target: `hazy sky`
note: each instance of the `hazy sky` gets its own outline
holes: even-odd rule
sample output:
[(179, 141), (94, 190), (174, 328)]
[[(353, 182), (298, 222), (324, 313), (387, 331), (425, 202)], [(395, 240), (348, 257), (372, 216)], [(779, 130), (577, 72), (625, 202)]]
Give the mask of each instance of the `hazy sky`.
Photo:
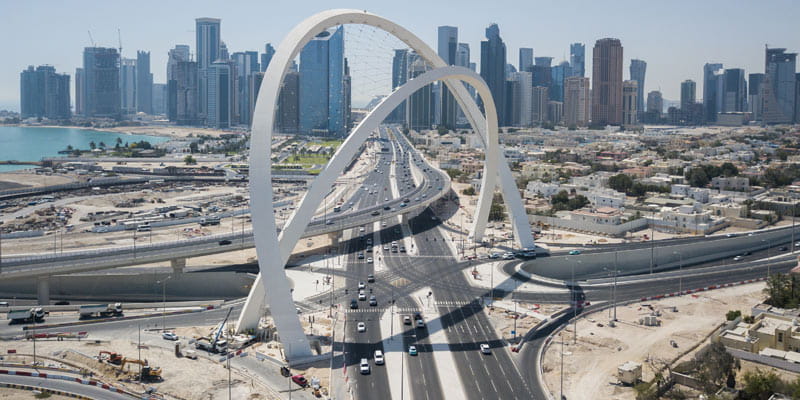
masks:
[(587, 45), (587, 75), (591, 74), (591, 50), (596, 38), (617, 37), (623, 42), (625, 62), (624, 78), (629, 79), (628, 65), (631, 57), (647, 61), (645, 92), (660, 89), (667, 99), (679, 99), (679, 83), (687, 78), (697, 81), (698, 99), (702, 96), (702, 65), (707, 62), (721, 62), (726, 67), (744, 68), (746, 73), (763, 72), (764, 45), (787, 48), (794, 53), (800, 51), (800, 1), (785, 0), (753, 1), (736, 0), (620, 1), (527, 1), (523, 0), (397, 1), (294, 1), (266, 0), (253, 2), (216, 0), (164, 1), (141, 0), (121, 2), (104, 0), (48, 1), (0, 0), (0, 109), (19, 110), (19, 74), (28, 65), (50, 64), (74, 77), (75, 68), (82, 65), (82, 48), (90, 45), (88, 29), (99, 46), (118, 47), (117, 28), (122, 31), (123, 56), (135, 57), (135, 50), (151, 50), (151, 66), (155, 83), (164, 83), (167, 51), (176, 44), (189, 44), (195, 52), (194, 19), (198, 17), (222, 18), (221, 36), (231, 52), (249, 50), (262, 52), (265, 42), (279, 43), (287, 31), (307, 16), (331, 7), (366, 9), (395, 21), (418, 35), (435, 49), (437, 25), (453, 25), (459, 27), (459, 41), (470, 43), (473, 61), (479, 64), (480, 42), (489, 23), (497, 22), (508, 49), (508, 62), (518, 65), (518, 47), (533, 47), (535, 56), (553, 56), (556, 63), (569, 57), (569, 43), (582, 42)]

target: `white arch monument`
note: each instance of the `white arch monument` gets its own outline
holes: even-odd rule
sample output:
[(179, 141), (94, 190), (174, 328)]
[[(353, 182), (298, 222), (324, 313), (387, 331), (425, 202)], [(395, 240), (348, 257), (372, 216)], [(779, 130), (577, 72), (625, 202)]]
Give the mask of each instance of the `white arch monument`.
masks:
[[(253, 228), (260, 273), (253, 286), (237, 323), (237, 332), (257, 327), (261, 309), (267, 301), (287, 359), (291, 361), (300, 360), (313, 355), (296, 313), (284, 268), (293, 249), (312, 218), (324, 196), (366, 139), (401, 102), (426, 85), (436, 81), (444, 81), (475, 130), (483, 141), (486, 154), (481, 190), (472, 230), (473, 240), (480, 241), (487, 223), (494, 190), (499, 177), (505, 202), (512, 220), (515, 238), (522, 248), (534, 248), (534, 243), (528, 220), (513, 177), (498, 144), (497, 115), (490, 91), (480, 76), (466, 68), (449, 66), (428, 46), (412, 33), (386, 19), (364, 11), (352, 10), (328, 10), (315, 15), (299, 23), (281, 43), (271, 61), (263, 79), (253, 118), (250, 149), (250, 198)], [(276, 231), (271, 180), (271, 145), (277, 101), (284, 75), (299, 52), (314, 36), (326, 29), (343, 24), (363, 24), (379, 28), (393, 34), (417, 52), (434, 69), (412, 79), (388, 96), (362, 120), (350, 134), (312, 184), (279, 235)], [(482, 114), (462, 82), (469, 83), (483, 99), (486, 116)]]

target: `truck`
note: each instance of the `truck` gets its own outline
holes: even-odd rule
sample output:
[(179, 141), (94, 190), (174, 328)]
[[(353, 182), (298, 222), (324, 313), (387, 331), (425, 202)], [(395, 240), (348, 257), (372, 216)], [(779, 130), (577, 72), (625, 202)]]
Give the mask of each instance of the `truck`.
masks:
[(12, 323), (40, 322), (44, 321), (45, 311), (40, 307), (36, 307), (34, 308), (8, 311), (7, 318)]
[(96, 317), (100, 317), (121, 316), (123, 313), (123, 308), (121, 303), (115, 303), (113, 304), (80, 305), (78, 311), (80, 320), (81, 319)]
[(207, 217), (201, 218), (200, 223), (201, 226), (218, 225), (220, 225), (220, 218), (215, 216), (209, 216), (211, 217)]
[(227, 340), (218, 340), (215, 342), (206, 338), (201, 338), (196, 341), (196, 348), (206, 351), (210, 353), (225, 353), (227, 350)]

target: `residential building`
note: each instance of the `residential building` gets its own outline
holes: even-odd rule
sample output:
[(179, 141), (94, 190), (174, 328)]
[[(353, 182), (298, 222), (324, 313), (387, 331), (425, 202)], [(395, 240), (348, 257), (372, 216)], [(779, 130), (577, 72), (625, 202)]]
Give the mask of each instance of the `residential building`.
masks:
[(199, 115), (199, 106), (198, 73), (197, 63), (192, 61), (175, 61), (170, 66), (169, 79), (167, 85), (167, 115), (170, 121), (174, 122), (179, 125), (200, 125), (202, 122)]
[(533, 67), (534, 63), (533, 56), (533, 48), (519, 48), (519, 61), (518, 70), (521, 72), (533, 72)]
[(562, 122), (563, 116), (563, 102), (555, 101), (548, 101), (548, 120), (554, 124), (558, 124)]
[[(456, 55), (456, 65), (475, 70), (475, 64), (470, 62), (470, 51), (469, 44), (465, 43), (458, 43)], [(468, 127), (469, 123), (461, 107), (457, 106), (456, 109), (456, 125), (459, 127)], [(475, 89), (471, 86), (467, 86), (467, 90), (470, 94), (472, 98), (476, 97)]]
[(638, 100), (637, 98), (639, 91), (637, 80), (631, 80), (623, 82), (622, 113), (622, 126), (633, 126), (638, 125), (638, 120), (637, 116), (638, 112), (637, 107)]
[(260, 55), (260, 71), (265, 72), (275, 53), (275, 50), (271, 43), (266, 43), (265, 48), (265, 52)]
[[(447, 65), (456, 65), (456, 58), (458, 47), (458, 28), (453, 26), (438, 26), (438, 41), (437, 54), (444, 60)], [(441, 87), (440, 94), (441, 119), (438, 121), (440, 125), (450, 129), (454, 129), (456, 124), (456, 114), (458, 107), (454, 97), (443, 83), (439, 83)]]
[(636, 108), (638, 112), (644, 112), (644, 90), (646, 70), (647, 64), (645, 61), (637, 59), (632, 59), (630, 65), (630, 79), (637, 82), (638, 88)]
[(300, 133), (324, 136), (342, 136), (346, 134), (344, 81), (345, 75), (344, 42), (344, 26), (338, 26), (324, 31), (313, 38), (300, 53), (300, 89), (299, 96), (300, 106), (299, 127)]
[(753, 120), (760, 121), (762, 118), (762, 108), (763, 106), (761, 96), (762, 87), (761, 86), (766, 75), (762, 73), (752, 73), (748, 75), (748, 88), (747, 109), (751, 114)]
[(198, 71), (198, 118), (203, 122), (207, 117), (207, 112), (209, 99), (208, 88), (208, 70), (215, 61), (222, 59), (227, 59), (227, 56), (223, 57), (221, 50), (221, 20), (216, 18), (197, 18), (195, 31), (196, 37), (196, 60)]
[(66, 119), (71, 118), (70, 101), (70, 80), (68, 74), (58, 74), (53, 66), (42, 65), (36, 68), (30, 66), (20, 74), (20, 115), (22, 119), (31, 118)]
[(213, 128), (221, 129), (230, 128), (232, 121), (232, 106), (234, 93), (233, 88), (233, 76), (230, 62), (220, 60), (211, 64), (208, 70), (208, 106), (206, 120), (206, 125)]
[(505, 71), (506, 65), (506, 46), (499, 34), (499, 28), (497, 24), (491, 24), (485, 31), (486, 40), (481, 42), (481, 65), (480, 74), (488, 86), (493, 98), (497, 112), (500, 126), (506, 125), (506, 93), (505, 95), (506, 81)]
[(154, 114), (153, 107), (153, 77), (150, 66), (150, 52), (141, 51), (137, 51), (136, 68), (136, 99), (137, 111), (147, 114)]
[(75, 77), (75, 115), (85, 115), (85, 72), (83, 68), (76, 68)]
[(512, 82), (512, 93), (510, 105), (513, 111), (512, 120), (513, 125), (524, 127), (531, 126), (532, 96), (532, 72), (514, 72), (509, 77)]
[(716, 115), (721, 109), (721, 105), (718, 101), (718, 90), (720, 71), (723, 67), (723, 64), (719, 63), (705, 63), (704, 68), (703, 102), (705, 113), (705, 120), (708, 122), (716, 122)]
[(724, 69), (724, 84), (723, 107), (722, 112), (728, 113), (735, 112), (742, 112), (746, 111), (746, 101), (747, 95), (745, 75), (743, 68)]
[(743, 176), (741, 177), (723, 177), (721, 176), (712, 178), (711, 187), (717, 189), (721, 190), (744, 191), (749, 191), (749, 179)]
[(768, 123), (788, 123), (792, 122), (795, 107), (796, 87), (796, 63), (797, 53), (786, 53), (784, 48), (767, 48), (765, 59), (765, 73), (763, 97), (763, 122)]
[(548, 87), (536, 86), (532, 88), (531, 115), (531, 121), (535, 124), (540, 124), (548, 121), (548, 104), (549, 102)]
[(713, 216), (711, 210), (703, 210), (701, 203), (695, 203), (692, 205), (683, 205), (671, 208), (667, 207), (661, 209), (660, 214), (660, 219), (653, 219), (652, 222), (657, 230), (675, 233), (706, 234), (713, 232), (725, 226), (726, 220)]
[(562, 190), (560, 185), (556, 183), (543, 182), (538, 180), (532, 180), (534, 181), (529, 181), (526, 187), (525, 194), (525, 198), (533, 198), (539, 196), (545, 198), (549, 198), (555, 195)]
[[(248, 77), (248, 93), (249, 97), (248, 102), (250, 108), (249, 113), (252, 117), (254, 114), (256, 102), (264, 76), (264, 72), (255, 71), (251, 73)], [(250, 123), (252, 124), (252, 120)]]
[(694, 119), (693, 112), (694, 106), (696, 102), (696, 83), (692, 80), (687, 79), (681, 83), (681, 90), (680, 111), (681, 115), (680, 119), (684, 121), (690, 121)]
[(566, 126), (587, 126), (590, 116), (590, 79), (580, 76), (572, 76), (565, 79), (564, 97), (564, 118)]
[(85, 47), (83, 57), (83, 90), (82, 97), (84, 116), (91, 118), (119, 118), (121, 113), (120, 104), (121, 98), (119, 82), (120, 70), (120, 56), (115, 48)]
[(620, 125), (622, 121), (622, 90), (623, 48), (619, 39), (605, 38), (597, 40), (593, 50), (592, 101), (592, 125), (598, 126), (613, 125)]
[(570, 46), (570, 59), (571, 71), (573, 76), (584, 77), (585, 75), (585, 45), (582, 43), (572, 43)]
[(122, 58), (120, 63), (119, 86), (121, 98), (120, 99), (120, 108), (122, 113), (126, 115), (131, 115), (137, 113), (137, 104), (136, 106), (137, 95), (136, 91), (137, 85), (136, 59)]

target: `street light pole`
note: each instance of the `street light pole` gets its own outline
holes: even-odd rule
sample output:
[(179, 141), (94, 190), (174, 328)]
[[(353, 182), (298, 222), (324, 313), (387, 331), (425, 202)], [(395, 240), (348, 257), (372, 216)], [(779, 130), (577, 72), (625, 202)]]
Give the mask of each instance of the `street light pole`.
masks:
[(672, 253), (674, 254), (678, 253), (679, 257), (679, 295), (682, 294), (682, 252), (678, 251), (676, 251)]
[(165, 293), (166, 283), (167, 280), (171, 279), (171, 275), (159, 282), (159, 281), (156, 282), (162, 284), (162, 296), (163, 301), (162, 316), (162, 332), (166, 331), (166, 297)]
[(650, 270), (650, 274), (652, 274), (654, 269), (654, 236), (655, 214), (655, 210), (652, 211), (651, 222), (651, 235), (650, 239), (651, 245), (651, 251)]

